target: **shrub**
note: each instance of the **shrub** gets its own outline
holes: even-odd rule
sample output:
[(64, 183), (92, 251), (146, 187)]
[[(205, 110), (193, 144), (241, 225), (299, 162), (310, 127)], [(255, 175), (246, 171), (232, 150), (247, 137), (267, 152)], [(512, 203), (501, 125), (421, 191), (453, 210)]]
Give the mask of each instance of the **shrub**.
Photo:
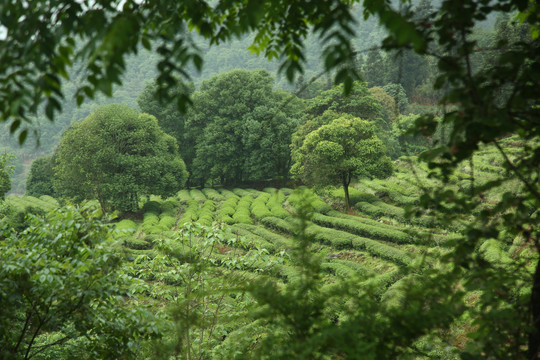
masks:
[(116, 238), (121, 238), (129, 235), (133, 233), (137, 230), (137, 225), (134, 221), (126, 219), (125, 219), (115, 224), (114, 228), (115, 232), (114, 234)]
[(149, 242), (142, 239), (129, 238), (124, 240), (124, 246), (125, 246), (131, 249), (138, 250), (146, 250), (152, 248), (153, 244)]
[(194, 201), (201, 202), (201, 203), (207, 200), (206, 196), (205, 196), (201, 190), (195, 189), (191, 189), (190, 191), (190, 195)]
[[(378, 197), (372, 194), (367, 193), (359, 190), (349, 186), (349, 193), (350, 205), (353, 206), (359, 202), (372, 202), (379, 201)], [(345, 197), (343, 188), (339, 188), (330, 192), (331, 196), (340, 200), (344, 202), (345, 201)]]
[(204, 188), (203, 190), (202, 188), (202, 193), (209, 199), (216, 202), (220, 202), (225, 200), (225, 197), (216, 190), (211, 188)]
[(493, 239), (489, 239), (484, 242), (479, 248), (479, 252), (485, 260), (493, 264), (505, 265), (510, 263), (513, 261), (509, 256), (507, 252), (502, 249), (502, 245), (500, 241)]
[(47, 195), (43, 195), (39, 197), (39, 199), (45, 202), (50, 204), (55, 207), (58, 207), (59, 205), (58, 201), (54, 198), (51, 196)]
[(275, 217), (270, 216), (262, 219), (261, 222), (266, 227), (290, 234), (294, 234), (294, 230), (292, 224), (282, 219)]
[(357, 221), (332, 217), (319, 214), (314, 214), (312, 220), (313, 222), (323, 226), (335, 228), (359, 235), (377, 239), (385, 240), (397, 243), (411, 243), (415, 241), (410, 235), (398, 230), (393, 230), (386, 228), (378, 227), (362, 223)]
[(143, 204), (142, 211), (145, 213), (151, 212), (157, 214), (159, 214), (161, 211), (161, 203), (157, 201), (151, 200), (150, 200)]
[(248, 231), (260, 237), (273, 245), (275, 249), (285, 250), (293, 248), (293, 241), (285, 237), (263, 228), (255, 225), (240, 224), (235, 226), (235, 228), (240, 228)]
[[(310, 189), (306, 189), (305, 192), (307, 192), (307, 196), (309, 196), (312, 200), (311, 199), (311, 204), (315, 211), (321, 213), (325, 214), (333, 210), (331, 206), (325, 202)], [(301, 199), (293, 195), (289, 197), (289, 202), (295, 207), (299, 205), (298, 201)]]
[(179, 225), (189, 222), (192, 222), (197, 221), (198, 217), (198, 210), (199, 208), (198, 201), (193, 199), (194, 200), (190, 200), (187, 204), (187, 207), (184, 213), (180, 218), (178, 222)]
[(192, 198), (190, 194), (189, 190), (184, 189), (179, 191), (176, 196), (181, 204), (187, 204)]
[(232, 218), (235, 223), (239, 223), (252, 224), (253, 221), (250, 215), (250, 206), (253, 201), (253, 197), (249, 195), (244, 195), (238, 202), (237, 206), (236, 211)]
[(160, 215), (159, 226), (167, 230), (173, 228), (176, 224), (176, 218), (171, 216), (166, 215), (164, 216)]
[(266, 205), (266, 203), (270, 197), (271, 196), (267, 193), (262, 193), (252, 202), (251, 207), (251, 211), (253, 215), (254, 215), (256, 219), (260, 220), (265, 217), (270, 216), (271, 216), (271, 212), (270, 211)]
[(255, 234), (249, 230), (243, 227), (248, 226), (253, 226), (246, 224), (238, 224), (233, 226), (233, 232), (240, 236), (244, 236), (247, 241), (242, 242), (246, 249), (258, 248), (263, 249), (263, 248), (267, 250), (271, 253), (276, 253), (276, 246), (270, 242), (266, 241), (265, 239), (260, 236)]
[(239, 188), (235, 188), (231, 191), (235, 194), (240, 197), (250, 196), (253, 198), (257, 196), (257, 195), (254, 194), (249, 192), (244, 189)]
[(238, 198), (238, 195), (237, 195), (233, 192), (229, 190), (225, 189), (221, 188), (223, 189), (219, 189), (220, 193), (227, 199), (231, 197), (235, 197)]

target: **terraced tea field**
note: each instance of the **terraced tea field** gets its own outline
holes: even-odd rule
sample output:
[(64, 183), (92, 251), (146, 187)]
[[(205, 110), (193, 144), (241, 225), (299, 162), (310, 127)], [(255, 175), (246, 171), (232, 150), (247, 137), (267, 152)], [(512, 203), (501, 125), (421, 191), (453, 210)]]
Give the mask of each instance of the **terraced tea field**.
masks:
[[(181, 318), (185, 328), (169, 330), (173, 333), (190, 334), (194, 353), (206, 353), (218, 358), (228, 358), (232, 347), (248, 347), (268, 331), (265, 324), (251, 315), (256, 302), (245, 291), (244, 286), (266, 278), (283, 287), (301, 278), (304, 274), (292, 255), (298, 249), (296, 208), (301, 205), (295, 192), (288, 188), (243, 189), (205, 188), (180, 190), (175, 196), (167, 199), (151, 196), (141, 202), (140, 216), (114, 222), (114, 245), (127, 259), (126, 273), (143, 281), (133, 291), (139, 298), (137, 302), (166, 317)], [(429, 169), (402, 157), (396, 164), (395, 174), (388, 180), (361, 180), (349, 189), (352, 210), (343, 212), (343, 189), (325, 188), (319, 197), (310, 191), (314, 212), (304, 233), (310, 240), (309, 252), (318, 260), (324, 285), (320, 292), (331, 294), (335, 285), (352, 279), (359, 285), (357, 291), (369, 287), (382, 307), (399, 309), (407, 306), (402, 289), (409, 286), (411, 279), (421, 276), (427, 270), (436, 270), (443, 266), (439, 260), (459, 237), (463, 224), (453, 224), (443, 227), (428, 210), (408, 217), (406, 209), (417, 205), (423, 189), (438, 185), (428, 175)], [(527, 249), (521, 238), (503, 238), (487, 240), (475, 251), (493, 266), (502, 268), (511, 263), (537, 256)], [(475, 158), (474, 177), (477, 185), (494, 179), (504, 172), (499, 155), (488, 147)], [(55, 199), (46, 196), (39, 199), (30, 197), (10, 197), (7, 201), (19, 210), (48, 211), (59, 204)], [(460, 191), (469, 191), (471, 184), (471, 169), (466, 165), (451, 177), (451, 188)], [(487, 192), (482, 207), (491, 207), (499, 201), (502, 191), (519, 191), (517, 182), (507, 182), (499, 192)], [(459, 346), (459, 335), (466, 330), (457, 325), (448, 341), (454, 346), (447, 349), (448, 355)], [(341, 312), (330, 304), (324, 311), (338, 319)], [(171, 304), (177, 304), (179, 314), (164, 310)], [(441, 355), (440, 348), (433, 355)]]

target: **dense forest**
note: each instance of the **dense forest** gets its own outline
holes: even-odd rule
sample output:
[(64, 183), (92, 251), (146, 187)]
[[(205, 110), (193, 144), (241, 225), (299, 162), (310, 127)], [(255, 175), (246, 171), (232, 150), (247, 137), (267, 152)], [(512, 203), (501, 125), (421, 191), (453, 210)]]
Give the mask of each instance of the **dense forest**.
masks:
[[(353, 1), (252, 3), (216, 1), (183, 4), (98, 1), (83, 5), (63, 0), (43, 0), (29, 8), (25, 4), (0, 5), (0, 23), (7, 31), (0, 40), (0, 110), (0, 334), (0, 358), (13, 359), (387, 359), (540, 359), (540, 173), (540, 140), (538, 108), (540, 6), (529, 1), (364, 1), (361, 6)], [(20, 40), (34, 26), (38, 35), (28, 37), (30, 48)], [(58, 17), (53, 26), (42, 19)], [(96, 18), (106, 24), (97, 30)]]

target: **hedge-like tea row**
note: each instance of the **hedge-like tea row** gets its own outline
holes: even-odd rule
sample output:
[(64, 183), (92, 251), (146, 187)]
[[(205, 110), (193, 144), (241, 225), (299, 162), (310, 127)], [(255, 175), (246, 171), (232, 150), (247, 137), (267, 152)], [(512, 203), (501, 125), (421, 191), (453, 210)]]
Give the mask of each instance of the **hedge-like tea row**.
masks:
[(332, 217), (320, 214), (314, 214), (312, 220), (315, 223), (326, 227), (330, 227), (363, 236), (402, 244), (407, 243), (415, 243), (414, 239), (410, 235), (398, 230), (392, 230), (382, 227), (378, 227), (362, 223), (357, 221)]
[[(22, 197), (14, 196), (10, 196), (5, 200), (12, 206), (19, 211), (24, 212), (31, 208), (44, 213), (52, 209), (50, 205), (45, 202), (39, 203), (35, 203), (28, 200), (28, 197), (24, 196)], [(42, 205), (45, 204), (45, 207)]]
[(359, 274), (355, 270), (338, 262), (323, 262), (321, 265), (321, 269), (324, 271), (336, 276), (342, 279), (349, 279)]
[(270, 194), (262, 192), (251, 204), (251, 212), (257, 220), (260, 220), (264, 218), (272, 215), (270, 211), (266, 205), (266, 203), (270, 198)]
[(283, 187), (283, 188), (278, 189), (281, 191), (279, 192), (281, 192), (286, 196), (288, 196), (292, 194), (294, 190), (292, 189)]
[(245, 237), (246, 241), (242, 242), (243, 247), (247, 249), (256, 248), (265, 249), (272, 253), (276, 253), (276, 246), (262, 237), (254, 233), (243, 227), (250, 226), (254, 225), (242, 224), (237, 224), (232, 227), (233, 232), (240, 236)]
[(179, 191), (176, 196), (180, 203), (182, 204), (186, 204), (191, 200), (193, 200), (190, 194), (189, 190), (185, 189)]
[(215, 205), (214, 201), (210, 200), (206, 200), (199, 211), (198, 216), (198, 222), (202, 225), (207, 226), (211, 226), (214, 220)]
[(246, 230), (260, 237), (269, 243), (273, 244), (275, 250), (284, 250), (291, 249), (294, 245), (292, 240), (280, 235), (261, 227), (253, 225), (243, 224), (239, 224), (234, 227), (236, 230), (237, 228)]
[(355, 235), (343, 231), (321, 227), (317, 225), (311, 225), (306, 230), (307, 234), (319, 242), (330, 245), (337, 249), (346, 249), (365, 250), (372, 255), (405, 265), (411, 265), (415, 257), (401, 250), (380, 242)]
[(158, 217), (160, 218), (159, 222), (159, 226), (164, 229), (169, 230), (175, 226), (176, 224), (176, 217), (171, 216), (166, 214), (167, 213), (163, 213)]
[(351, 215), (339, 212), (340, 211), (330, 211), (327, 215), (332, 217), (339, 218), (356, 221), (361, 223), (386, 229), (391, 230), (403, 230), (399, 227), (375, 220), (365, 217), (357, 215)]
[(199, 205), (198, 201), (193, 199), (194, 200), (191, 200), (187, 203), (187, 207), (177, 223), (180, 225), (190, 222), (194, 222), (198, 220), (198, 215)]
[(255, 198), (259, 196), (262, 192), (252, 188), (246, 188), (248, 189), (244, 189), (250, 194), (251, 194), (251, 196)]
[(131, 238), (125, 238), (123, 244), (124, 246), (130, 249), (137, 250), (146, 250), (152, 248), (153, 244), (143, 239)]
[(250, 215), (250, 206), (253, 201), (253, 196), (252, 198), (249, 194), (242, 197), (238, 202), (235, 213), (232, 217), (234, 223), (239, 223), (250, 224), (254, 223)]
[(235, 194), (240, 197), (241, 197), (249, 196), (253, 198), (256, 197), (253, 193), (251, 193), (244, 189), (240, 188), (235, 188), (231, 191)]
[[(364, 192), (352, 187), (349, 187), (349, 198), (350, 204), (354, 206), (357, 202), (372, 202), (379, 201), (378, 197), (372, 194)], [(339, 199), (344, 202), (345, 201), (345, 197), (343, 188), (337, 188), (330, 192), (331, 196), (335, 198)]]
[(157, 215), (160, 214), (161, 210), (161, 202), (159, 202), (155, 200), (150, 200), (146, 202), (145, 202), (142, 208), (143, 213), (146, 213), (151, 212)]
[(239, 198), (240, 197), (233, 192), (229, 190), (223, 188), (219, 189), (219, 190), (222, 196), (224, 196), (225, 199), (227, 199), (231, 197)]
[(142, 231), (147, 234), (156, 234), (160, 233), (164, 230), (167, 230), (159, 225), (159, 219), (158, 215), (154, 212), (150, 211), (147, 212), (145, 212), (142, 225)]
[[(310, 195), (312, 195), (312, 200), (311, 204), (316, 212), (322, 213), (325, 214), (333, 210), (331, 206), (325, 202), (318, 196), (311, 191), (313, 190), (306, 189), (305, 191)], [(293, 196), (290, 196), (288, 200), (295, 207), (296, 207), (300, 204), (298, 204), (299, 198), (293, 194)]]
[(272, 216), (284, 219), (292, 215), (282, 207), (283, 202), (286, 200), (286, 196), (280, 191), (276, 191), (273, 193), (271, 193), (270, 198), (266, 205), (269, 209)]
[(235, 196), (231, 196), (221, 204), (221, 207), (218, 213), (218, 219), (222, 222), (228, 224), (233, 224), (234, 222), (232, 216), (235, 214), (237, 205), (239, 199), (236, 195), (232, 194)]
[(161, 205), (161, 212), (160, 217), (167, 215), (166, 216), (176, 217), (178, 213), (179, 202), (174, 198), (167, 198)]
[(52, 205), (54, 207), (58, 207), (59, 205), (58, 201), (54, 198), (48, 195), (43, 195), (39, 197), (39, 199), (47, 203)]
[(114, 230), (114, 237), (119, 238), (125, 237), (130, 235), (134, 233), (135, 232), (137, 228), (137, 224), (133, 221), (131, 220), (125, 219), (115, 224)]
[(282, 219), (275, 217), (270, 216), (270, 217), (263, 218), (260, 222), (265, 226), (269, 228), (273, 229), (286, 233), (290, 234), (294, 234), (294, 230), (292, 224)]
[(400, 219), (404, 219), (405, 214), (405, 210), (401, 208), (387, 204), (381, 201), (371, 203), (363, 202), (358, 202), (355, 206), (358, 210), (362, 212), (370, 215), (376, 217), (381, 217), (386, 216)]
[(402, 309), (405, 304), (405, 296), (406, 292), (416, 286), (421, 279), (417, 274), (412, 274), (404, 277), (398, 280), (390, 286), (388, 287), (387, 291), (382, 294), (381, 298), (381, 302), (388, 308), (397, 310)]
[(191, 189), (190, 192), (190, 196), (191, 196), (193, 200), (195, 200), (200, 203), (202, 203), (206, 201), (207, 199), (206, 197), (201, 190), (197, 189)]
[(203, 194), (209, 199), (215, 202), (220, 202), (225, 200), (225, 197), (216, 190), (211, 188), (203, 188), (202, 191)]

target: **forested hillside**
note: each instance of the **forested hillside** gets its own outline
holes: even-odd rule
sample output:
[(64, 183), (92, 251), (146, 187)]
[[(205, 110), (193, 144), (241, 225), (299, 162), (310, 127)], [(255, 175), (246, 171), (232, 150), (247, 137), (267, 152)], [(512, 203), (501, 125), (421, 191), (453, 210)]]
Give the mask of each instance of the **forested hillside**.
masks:
[(540, 102), (540, 5), (521, 0), (319, 1), (100, 1), (39, 0), (0, 5), (0, 359), (464, 359), (540, 359)]

